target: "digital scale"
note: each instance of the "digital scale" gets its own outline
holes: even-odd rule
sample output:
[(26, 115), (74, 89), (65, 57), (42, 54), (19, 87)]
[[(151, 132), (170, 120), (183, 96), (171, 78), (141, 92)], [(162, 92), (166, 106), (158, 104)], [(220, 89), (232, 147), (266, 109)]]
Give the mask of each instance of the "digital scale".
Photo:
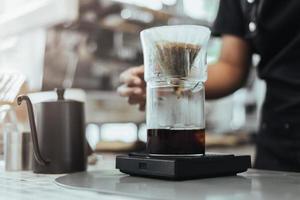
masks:
[(150, 156), (145, 153), (131, 153), (127, 155), (121, 155), (117, 156), (116, 161), (116, 168), (122, 172), (134, 176), (138, 176), (162, 179), (179, 180), (185, 180), (203, 178), (217, 177), (224, 176), (233, 176), (239, 173), (247, 171), (247, 169), (251, 167), (251, 158), (249, 155), (237, 156), (230, 154), (209, 154), (193, 156)]

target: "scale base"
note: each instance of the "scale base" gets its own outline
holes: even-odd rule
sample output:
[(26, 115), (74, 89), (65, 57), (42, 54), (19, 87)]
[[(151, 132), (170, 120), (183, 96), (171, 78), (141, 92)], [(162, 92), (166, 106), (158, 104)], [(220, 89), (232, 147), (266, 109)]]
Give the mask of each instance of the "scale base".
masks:
[(180, 156), (176, 157), (177, 156), (148, 156), (147, 154), (139, 153), (131, 153), (128, 155), (123, 155), (117, 156), (116, 161), (116, 168), (122, 172), (134, 176), (138, 176), (156, 178), (160, 179), (181, 180), (185, 180), (194, 179), (215, 177), (226, 176), (233, 176), (239, 173), (247, 171), (247, 169), (251, 167), (251, 159), (250, 155), (238, 156), (227, 154), (209, 154), (197, 156), (188, 156), (184, 157)]

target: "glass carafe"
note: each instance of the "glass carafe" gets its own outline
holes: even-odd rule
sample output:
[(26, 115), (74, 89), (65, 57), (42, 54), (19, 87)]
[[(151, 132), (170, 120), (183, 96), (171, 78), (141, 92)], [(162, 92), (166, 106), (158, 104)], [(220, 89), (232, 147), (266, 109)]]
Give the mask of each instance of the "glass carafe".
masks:
[(178, 26), (164, 26), (147, 29), (141, 32), (141, 37), (144, 55), (145, 75), (145, 80), (147, 84), (146, 119), (147, 125), (147, 150), (150, 155), (197, 155), (205, 153), (205, 117), (204, 108), (205, 96), (204, 83), (207, 79), (206, 54), (207, 45), (211, 31), (206, 27), (190, 25), (180, 25)]

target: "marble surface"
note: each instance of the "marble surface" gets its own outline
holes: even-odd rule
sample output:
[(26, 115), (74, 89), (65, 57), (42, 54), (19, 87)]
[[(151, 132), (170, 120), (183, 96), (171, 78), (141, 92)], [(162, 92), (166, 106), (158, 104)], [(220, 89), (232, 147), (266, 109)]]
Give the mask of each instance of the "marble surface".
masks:
[(270, 171), (256, 170), (251, 169), (248, 172), (237, 175), (239, 176), (213, 178), (185, 181), (168, 181), (144, 178), (133, 177), (123, 174), (116, 170), (106, 170), (73, 174), (63, 177), (58, 178), (57, 182), (67, 188), (95, 191), (108, 194), (116, 194), (122, 196), (142, 198), (150, 199), (179, 200), (185, 199), (194, 200), (204, 199), (207, 200), (233, 200), (237, 199), (250, 200), (256, 199), (254, 200), (295, 199), (300, 199), (300, 173), (291, 173)]
[[(112, 200), (152, 199), (183, 199), (228, 200), (258, 200), (262, 199), (267, 200), (272, 199), (300, 199), (300, 173), (293, 173), (257, 170), (251, 170), (234, 177), (225, 177), (175, 182), (133, 177), (128, 176), (113, 169), (115, 164), (114, 159), (114, 155), (103, 155), (98, 158), (98, 164), (95, 166), (89, 166), (88, 172), (75, 174), (62, 181), (58, 185), (54, 180), (65, 175), (51, 175), (35, 174), (29, 171), (15, 172), (7, 172), (3, 170), (3, 163), (0, 162), (0, 199), (21, 200), (50, 199), (67, 200), (71, 199), (80, 200), (84, 199), (95, 200), (105, 199)], [(60, 186), (65, 183), (72, 185), (65, 187)]]
[(58, 185), (54, 182), (54, 179), (62, 175), (48, 175), (34, 174), (31, 172), (6, 172), (4, 173), (0, 172), (0, 199), (3, 200), (48, 200), (52, 199), (59, 200), (84, 200), (82, 199), (95, 200), (130, 200), (134, 199), (124, 196), (94, 192), (86, 190), (74, 190), (65, 188)]
[[(0, 160), (0, 200), (56, 200), (123, 200), (131, 200), (136, 198), (104, 193), (100, 193), (92, 191), (84, 190), (74, 190), (63, 187), (56, 184), (54, 180), (59, 177), (65, 174), (56, 175), (36, 174), (30, 171), (4, 171), (5, 164), (3, 160)], [(101, 169), (104, 170), (112, 169), (115, 164), (114, 160), (114, 156), (110, 155), (104, 156), (98, 156), (98, 164), (94, 166), (89, 166), (88, 170), (92, 171)]]

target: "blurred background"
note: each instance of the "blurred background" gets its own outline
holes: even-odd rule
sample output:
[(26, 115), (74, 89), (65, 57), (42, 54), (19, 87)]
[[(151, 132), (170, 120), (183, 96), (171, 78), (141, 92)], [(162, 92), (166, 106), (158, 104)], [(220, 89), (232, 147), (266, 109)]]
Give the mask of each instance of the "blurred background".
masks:
[[(80, 88), (85, 92), (86, 120), (86, 135), (92, 149), (101, 152), (123, 152), (141, 149), (145, 148), (146, 135), (145, 114), (139, 111), (137, 107), (128, 105), (127, 100), (116, 95), (116, 89), (119, 85), (119, 76), (121, 72), (132, 66), (137, 66), (143, 64), (143, 58), (139, 36), (140, 31), (149, 27), (165, 25), (190, 24), (200, 25), (211, 27), (218, 11), (219, 0), (78, 0), (1, 0), (0, 5), (0, 112), (1, 131), (6, 123), (17, 123), (19, 131), (25, 131), (29, 130), (26, 112), (23, 107), (17, 107), (12, 99), (18, 94), (53, 90), (57, 87), (70, 88)], [(222, 152), (233, 151), (240, 153), (254, 153), (253, 141), (256, 133), (259, 117), (259, 111), (264, 95), (264, 83), (257, 78), (255, 71), (255, 63), (259, 61), (259, 56), (253, 56), (254, 65), (247, 84), (232, 95), (222, 99), (206, 102), (206, 133), (208, 152), (217, 150)], [(208, 63), (213, 63), (218, 59), (221, 42), (219, 38), (211, 38), (208, 51)]]

